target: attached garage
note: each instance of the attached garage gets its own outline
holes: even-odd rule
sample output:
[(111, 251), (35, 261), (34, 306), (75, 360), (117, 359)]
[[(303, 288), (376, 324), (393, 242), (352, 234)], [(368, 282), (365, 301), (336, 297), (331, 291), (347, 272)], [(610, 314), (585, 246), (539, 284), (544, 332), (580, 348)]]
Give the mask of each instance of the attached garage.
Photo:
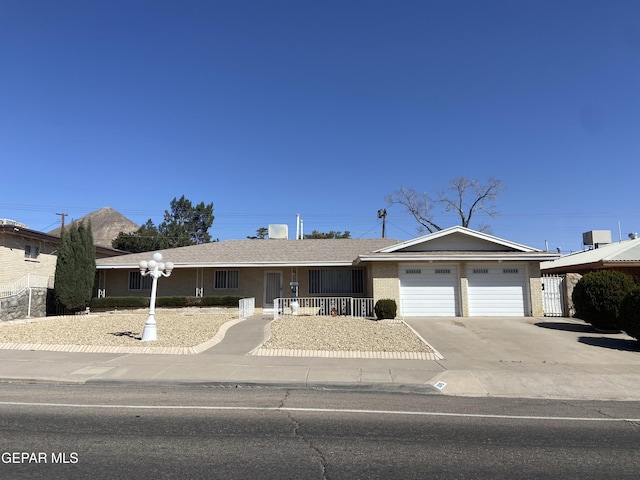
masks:
[(494, 264), (488, 264), (472, 265), (467, 268), (468, 290), (468, 302), (469, 316), (524, 316), (528, 314), (526, 266), (522, 265)]
[(459, 280), (457, 267), (453, 265), (434, 265), (427, 263), (423, 264), (399, 264), (400, 293), (400, 314), (407, 317), (424, 316), (458, 316), (458, 290)]
[(355, 264), (363, 263), (371, 266), (374, 299), (392, 298), (398, 304), (398, 315), (406, 317), (459, 316), (465, 317), (494, 316), (543, 316), (542, 289), (539, 266), (541, 261), (557, 258), (560, 254), (547, 252), (462, 227), (456, 226), (393, 245), (359, 256)]

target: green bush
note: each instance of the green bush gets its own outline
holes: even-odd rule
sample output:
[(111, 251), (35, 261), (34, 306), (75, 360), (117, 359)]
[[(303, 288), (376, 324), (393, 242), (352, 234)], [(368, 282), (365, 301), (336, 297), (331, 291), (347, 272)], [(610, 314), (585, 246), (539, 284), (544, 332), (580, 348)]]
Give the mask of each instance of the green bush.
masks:
[(626, 294), (633, 289), (635, 285), (632, 277), (621, 272), (602, 270), (585, 274), (577, 283), (572, 294), (572, 298), (576, 312), (575, 316), (593, 325), (596, 329), (616, 331), (620, 330), (619, 321), (620, 306)]
[(238, 306), (241, 299), (246, 297), (238, 296), (207, 296), (202, 298), (201, 306)]
[[(156, 301), (156, 307), (173, 307), (177, 308), (194, 306), (199, 307), (221, 306), (228, 307), (237, 307), (240, 300), (245, 297), (237, 296), (209, 296), (205, 297), (185, 296), (157, 296)], [(102, 298), (93, 298), (91, 301), (91, 309), (95, 311), (114, 309), (141, 308), (148, 308), (150, 303), (150, 297), (106, 297)]]
[(149, 297), (106, 297), (102, 298), (93, 298), (90, 304), (90, 308), (95, 311), (118, 308), (144, 308), (149, 307), (150, 300)]
[(397, 306), (395, 300), (391, 299), (381, 299), (376, 302), (374, 309), (377, 320), (384, 319), (395, 319), (397, 311)]
[(620, 314), (619, 321), (620, 329), (635, 339), (640, 340), (640, 286), (637, 286), (626, 294), (622, 302), (620, 308)]
[(187, 306), (187, 297), (183, 296), (161, 296), (163, 297), (158, 296), (156, 299), (156, 307), (183, 307)]

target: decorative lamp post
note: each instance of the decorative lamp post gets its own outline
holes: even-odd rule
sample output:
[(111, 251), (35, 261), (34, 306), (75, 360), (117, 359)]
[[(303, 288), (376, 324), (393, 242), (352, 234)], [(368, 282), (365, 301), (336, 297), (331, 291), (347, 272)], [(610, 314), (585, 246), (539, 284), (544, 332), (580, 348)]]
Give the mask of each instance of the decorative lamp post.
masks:
[(161, 276), (168, 277), (170, 276), (174, 266), (171, 262), (161, 263), (162, 257), (161, 253), (155, 253), (152, 260), (147, 261), (143, 260), (139, 262), (140, 274), (143, 276), (151, 275), (152, 279), (152, 285), (150, 303), (149, 314), (143, 330), (141, 341), (153, 341), (157, 340), (157, 336), (155, 316), (155, 309), (157, 286), (157, 281)]

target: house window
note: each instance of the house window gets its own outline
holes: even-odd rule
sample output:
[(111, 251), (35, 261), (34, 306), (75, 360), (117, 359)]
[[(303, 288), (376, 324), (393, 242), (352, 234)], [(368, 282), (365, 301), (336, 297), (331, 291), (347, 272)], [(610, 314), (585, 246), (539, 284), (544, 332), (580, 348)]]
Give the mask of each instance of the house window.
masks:
[(313, 269), (309, 271), (309, 294), (323, 294), (325, 295), (364, 294), (364, 276), (363, 269), (333, 269), (329, 270)]
[(151, 290), (152, 283), (152, 279), (151, 275), (142, 276), (139, 271), (134, 272), (129, 272), (129, 279), (128, 290)]
[(214, 280), (214, 289), (239, 289), (238, 270), (216, 270)]
[(25, 248), (25, 258), (30, 259), (34, 259), (38, 258), (39, 254), (39, 247), (30, 245), (26, 245)]
[(503, 269), (503, 273), (506, 274), (517, 274), (519, 273), (519, 269), (517, 268), (511, 268), (507, 269)]

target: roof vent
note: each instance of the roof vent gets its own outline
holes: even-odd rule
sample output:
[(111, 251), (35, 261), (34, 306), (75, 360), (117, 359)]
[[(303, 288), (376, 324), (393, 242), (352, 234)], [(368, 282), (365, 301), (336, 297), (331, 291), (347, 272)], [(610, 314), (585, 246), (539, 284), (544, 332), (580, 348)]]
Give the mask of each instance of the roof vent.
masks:
[(632, 232), (628, 234), (628, 237), (633, 240), (638, 238), (638, 233), (636, 232)]
[(288, 224), (269, 224), (268, 229), (268, 233), (269, 239), (288, 239)]
[(593, 246), (597, 248), (601, 245), (603, 245), (612, 243), (610, 230), (594, 230), (583, 233), (583, 244)]

